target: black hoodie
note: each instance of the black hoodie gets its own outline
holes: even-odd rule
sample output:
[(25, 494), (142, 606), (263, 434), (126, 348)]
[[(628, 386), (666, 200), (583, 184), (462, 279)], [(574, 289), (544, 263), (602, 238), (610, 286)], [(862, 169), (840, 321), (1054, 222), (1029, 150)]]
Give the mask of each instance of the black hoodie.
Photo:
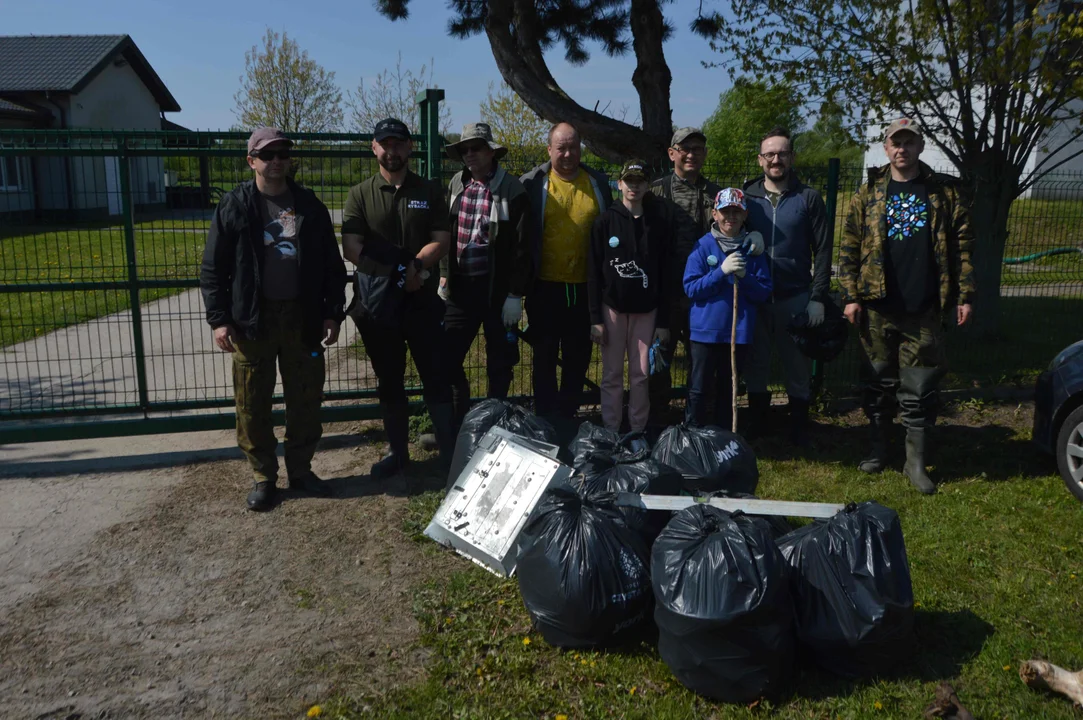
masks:
[(633, 216), (622, 202), (614, 203), (597, 218), (593, 225), (588, 256), (588, 295), (591, 324), (603, 324), (603, 304), (621, 313), (647, 313), (657, 309), (656, 327), (668, 330), (671, 282), (667, 272), (676, 231), (675, 216), (668, 201), (647, 195), (643, 204), (643, 237), (637, 243)]

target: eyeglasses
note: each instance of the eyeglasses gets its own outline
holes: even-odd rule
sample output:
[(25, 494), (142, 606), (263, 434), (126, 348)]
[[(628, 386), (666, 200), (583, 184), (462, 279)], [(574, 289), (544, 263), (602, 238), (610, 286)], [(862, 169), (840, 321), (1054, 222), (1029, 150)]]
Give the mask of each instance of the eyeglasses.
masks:
[(777, 159), (788, 160), (793, 157), (793, 151), (782, 151), (780, 152), (774, 152), (762, 153), (758, 154), (767, 161), (772, 162)]
[(682, 156), (701, 156), (706, 154), (706, 147), (697, 147), (687, 148), (677, 145), (671, 147)]
[(482, 142), (484, 143), (474, 143), (462, 146), (459, 153), (464, 156), (468, 154), (481, 152), (489, 148), (489, 144)]
[(270, 162), (277, 157), (279, 160), (289, 160), (291, 156), (289, 150), (280, 150), (276, 151), (272, 150), (261, 150), (250, 155), (264, 162)]

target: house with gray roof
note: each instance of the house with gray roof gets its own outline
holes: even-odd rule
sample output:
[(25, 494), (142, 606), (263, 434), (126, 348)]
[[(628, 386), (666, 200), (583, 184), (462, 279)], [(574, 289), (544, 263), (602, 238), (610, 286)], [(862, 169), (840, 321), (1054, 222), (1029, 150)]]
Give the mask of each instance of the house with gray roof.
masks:
[[(168, 124), (164, 114), (182, 109), (129, 35), (84, 35), (80, 36), (0, 36), (0, 144), (17, 147), (19, 140), (4, 130), (160, 130)], [(120, 214), (119, 161), (116, 157), (82, 156), (17, 157), (0, 155), (0, 213), (17, 213), (38, 217), (49, 216), (88, 217)], [(166, 202), (162, 158), (132, 158), (129, 168), (135, 206), (156, 206)], [(73, 136), (69, 143), (72, 148), (90, 141)]]

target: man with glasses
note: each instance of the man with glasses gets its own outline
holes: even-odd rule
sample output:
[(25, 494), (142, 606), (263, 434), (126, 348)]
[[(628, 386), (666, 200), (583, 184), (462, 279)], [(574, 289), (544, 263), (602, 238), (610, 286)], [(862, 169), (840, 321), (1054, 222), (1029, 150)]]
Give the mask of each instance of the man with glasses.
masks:
[(527, 293), (532, 275), (529, 235), (529, 201), (524, 188), (517, 178), (499, 166), (499, 160), (507, 154), (507, 149), (493, 141), (491, 127), (483, 122), (464, 125), (460, 141), (446, 146), (448, 157), (466, 166), (452, 178), (449, 187), (451, 225), (457, 241), (441, 264), (441, 291), (446, 300), (444, 324), (456, 430), (469, 408), (471, 392), (463, 364), (480, 326), (484, 328), (489, 398), (506, 398), (519, 357), (517, 337), (512, 332), (518, 327), (522, 314), (522, 297)]
[(744, 185), (748, 207), (747, 227), (764, 235), (773, 287), (771, 298), (759, 308), (751, 352), (746, 365), (745, 379), (750, 411), (749, 436), (765, 433), (771, 396), (767, 385), (773, 346), (777, 351), (784, 371), (790, 418), (789, 436), (791, 443), (800, 446), (807, 444), (810, 379), (809, 361), (800, 351), (786, 329), (791, 317), (807, 311), (810, 327), (818, 326), (824, 320), (824, 303), (829, 296), (833, 239), (828, 235), (826, 207), (819, 193), (799, 180), (793, 170), (794, 154), (789, 131), (778, 126), (767, 133), (761, 142), (758, 161), (765, 175)]
[(408, 127), (400, 120), (388, 117), (375, 125), (372, 147), (380, 172), (350, 189), (344, 208), (342, 225), (343, 255), (355, 265), (360, 278), (354, 287), (363, 297), (357, 297), (351, 311), (378, 383), (378, 397), (390, 451), (371, 467), (371, 477), (382, 480), (400, 473), (409, 463), (409, 408), (405, 386), (407, 346), (417, 370), (443, 462), (449, 462), (455, 446), (450, 391), (440, 356), (444, 307), (437, 294), (439, 280), (436, 266), (447, 253), (450, 238), (447, 206), (442, 188), (411, 171), (408, 165), (413, 146)]
[(276, 381), (276, 362), (281, 373), (286, 407), (285, 459), (289, 488), (321, 497), (331, 493), (311, 469), (311, 461), (322, 432), (319, 414), (324, 378), (324, 347), (335, 343), (344, 317), (346, 272), (328, 210), (311, 190), (299, 186), (289, 176), (291, 140), (279, 129), (263, 127), (253, 132), (248, 141), (248, 163), (254, 172), (254, 179), (243, 183), (222, 198), (213, 217), (202, 261), (200, 280), (207, 321), (213, 329), (215, 345), (223, 352), (232, 352), (238, 444), (248, 460), (256, 481), (246, 503), (255, 512), (274, 508), (278, 467), (272, 417), (272, 402)]
[(690, 302), (682, 289), (686, 260), (699, 239), (709, 231), (711, 225), (713, 200), (721, 188), (700, 174), (706, 158), (706, 137), (698, 128), (687, 127), (677, 130), (672, 136), (668, 154), (673, 167), (673, 172), (653, 182), (650, 191), (656, 196), (672, 202), (676, 223), (676, 235), (670, 247), (672, 257), (668, 265), (669, 271), (668, 286), (674, 289), (669, 298), (659, 299), (668, 305), (670, 321), (670, 340), (662, 346), (663, 368), (658, 370), (649, 378), (651, 406), (657, 410), (668, 406), (672, 385), (671, 363), (678, 342), (684, 344), (685, 358), (690, 358), (689, 319)]

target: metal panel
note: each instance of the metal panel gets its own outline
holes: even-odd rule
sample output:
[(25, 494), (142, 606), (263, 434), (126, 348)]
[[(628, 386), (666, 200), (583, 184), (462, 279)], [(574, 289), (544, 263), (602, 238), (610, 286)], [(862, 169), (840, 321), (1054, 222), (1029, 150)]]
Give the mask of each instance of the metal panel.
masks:
[(762, 499), (704, 498), (680, 496), (641, 495), (633, 493), (618, 493), (617, 505), (653, 510), (663, 510), (678, 511), (696, 504), (708, 504), (731, 512), (742, 511), (748, 514), (763, 515), (774, 515), (786, 517), (831, 518), (845, 507), (841, 504), (766, 500)]

